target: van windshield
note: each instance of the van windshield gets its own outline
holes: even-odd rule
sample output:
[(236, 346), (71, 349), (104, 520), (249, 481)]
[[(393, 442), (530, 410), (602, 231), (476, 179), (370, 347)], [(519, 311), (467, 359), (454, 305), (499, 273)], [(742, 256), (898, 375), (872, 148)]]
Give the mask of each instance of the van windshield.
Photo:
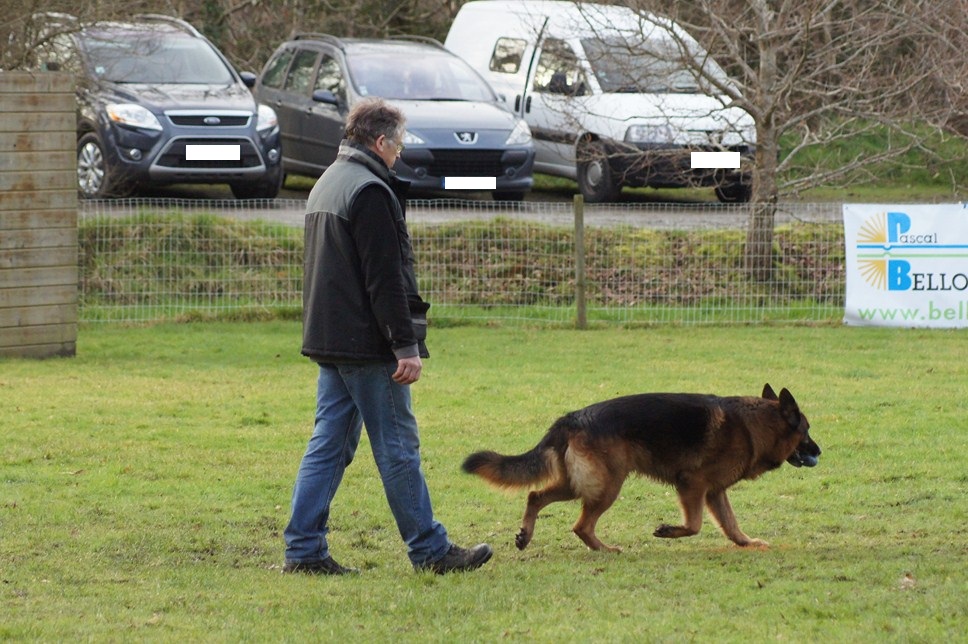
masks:
[(688, 67), (678, 46), (671, 41), (631, 43), (623, 39), (610, 39), (589, 38), (581, 41), (591, 67), (604, 93), (711, 93), (713, 85), (708, 79), (714, 79), (718, 82), (725, 82), (725, 75), (715, 62), (708, 58), (703, 63), (705, 78), (697, 78), (696, 71)]

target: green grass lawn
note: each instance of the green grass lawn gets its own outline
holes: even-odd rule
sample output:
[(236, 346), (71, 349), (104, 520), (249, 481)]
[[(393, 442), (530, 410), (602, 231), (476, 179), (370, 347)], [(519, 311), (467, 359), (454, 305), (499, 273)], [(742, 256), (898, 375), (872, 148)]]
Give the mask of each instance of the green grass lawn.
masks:
[[(298, 354), (299, 323), (278, 321), (149, 326), (83, 325), (76, 358), (41, 361), (0, 360), (0, 473), (0, 639), (28, 641), (494, 641), (965, 642), (968, 631), (968, 465), (966, 332), (829, 327), (772, 327), (620, 329), (586, 331), (464, 327), (433, 329), (424, 376), (413, 388), (426, 472), (438, 517), (459, 544), (492, 543), (494, 560), (476, 573), (440, 577), (412, 572), (387, 507), (365, 439), (334, 503), (330, 546), (339, 562), (364, 570), (356, 579), (281, 576), (282, 538), (294, 474), (311, 428), (316, 369)], [(484, 447), (515, 454), (532, 447), (557, 415), (601, 399), (640, 391), (689, 391), (756, 395), (766, 382), (791, 389), (812, 424), (811, 435), (825, 450), (816, 469), (785, 467), (733, 488), (731, 501), (744, 532), (772, 543), (768, 551), (733, 547), (707, 518), (701, 535), (677, 541), (652, 538), (655, 525), (679, 520), (672, 489), (634, 477), (598, 526), (599, 537), (625, 549), (620, 555), (588, 551), (569, 529), (579, 513), (577, 503), (553, 504), (541, 515), (532, 544), (521, 553), (513, 545), (526, 494), (496, 491), (458, 470), (464, 455)]]

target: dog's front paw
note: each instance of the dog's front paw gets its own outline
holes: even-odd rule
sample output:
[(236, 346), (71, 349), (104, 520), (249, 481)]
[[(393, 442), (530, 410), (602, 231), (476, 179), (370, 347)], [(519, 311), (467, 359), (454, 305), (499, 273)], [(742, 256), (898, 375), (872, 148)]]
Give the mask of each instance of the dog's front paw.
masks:
[(662, 524), (654, 531), (653, 536), (661, 538), (678, 538), (691, 535), (692, 533), (682, 526), (674, 526), (666, 524)]
[(521, 550), (525, 549), (530, 542), (533, 535), (524, 529), (523, 529), (515, 536), (515, 544), (518, 549)]
[(769, 549), (769, 543), (765, 541), (760, 539), (753, 538), (743, 543), (737, 543), (742, 547), (746, 548), (761, 549)]

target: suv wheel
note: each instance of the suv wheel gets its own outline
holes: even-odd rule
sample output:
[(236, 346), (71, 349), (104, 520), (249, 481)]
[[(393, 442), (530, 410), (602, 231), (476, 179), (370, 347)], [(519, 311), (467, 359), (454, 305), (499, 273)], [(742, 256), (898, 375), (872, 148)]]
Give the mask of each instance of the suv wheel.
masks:
[(621, 192), (621, 187), (616, 180), (603, 145), (597, 141), (588, 140), (578, 146), (577, 176), (579, 188), (586, 201), (593, 203), (598, 203), (616, 200)]
[(100, 199), (110, 197), (123, 197), (131, 193), (131, 187), (123, 184), (115, 175), (114, 171), (110, 169), (106, 162), (102, 144), (98, 136), (94, 133), (87, 133), (78, 141), (77, 150), (77, 169), (78, 189), (81, 196), (88, 199)]
[(230, 184), (231, 191), (237, 199), (272, 199), (276, 198), (281, 188), (283, 181), (283, 175), (281, 166), (278, 166), (267, 173), (264, 181), (253, 183), (236, 183)]

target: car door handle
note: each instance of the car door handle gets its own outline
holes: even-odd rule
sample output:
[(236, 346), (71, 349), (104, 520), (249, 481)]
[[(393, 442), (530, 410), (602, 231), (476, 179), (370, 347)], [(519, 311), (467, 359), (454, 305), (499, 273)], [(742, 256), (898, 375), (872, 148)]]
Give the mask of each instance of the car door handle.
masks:
[(525, 112), (530, 114), (532, 97), (528, 96), (526, 99), (525, 104)]

